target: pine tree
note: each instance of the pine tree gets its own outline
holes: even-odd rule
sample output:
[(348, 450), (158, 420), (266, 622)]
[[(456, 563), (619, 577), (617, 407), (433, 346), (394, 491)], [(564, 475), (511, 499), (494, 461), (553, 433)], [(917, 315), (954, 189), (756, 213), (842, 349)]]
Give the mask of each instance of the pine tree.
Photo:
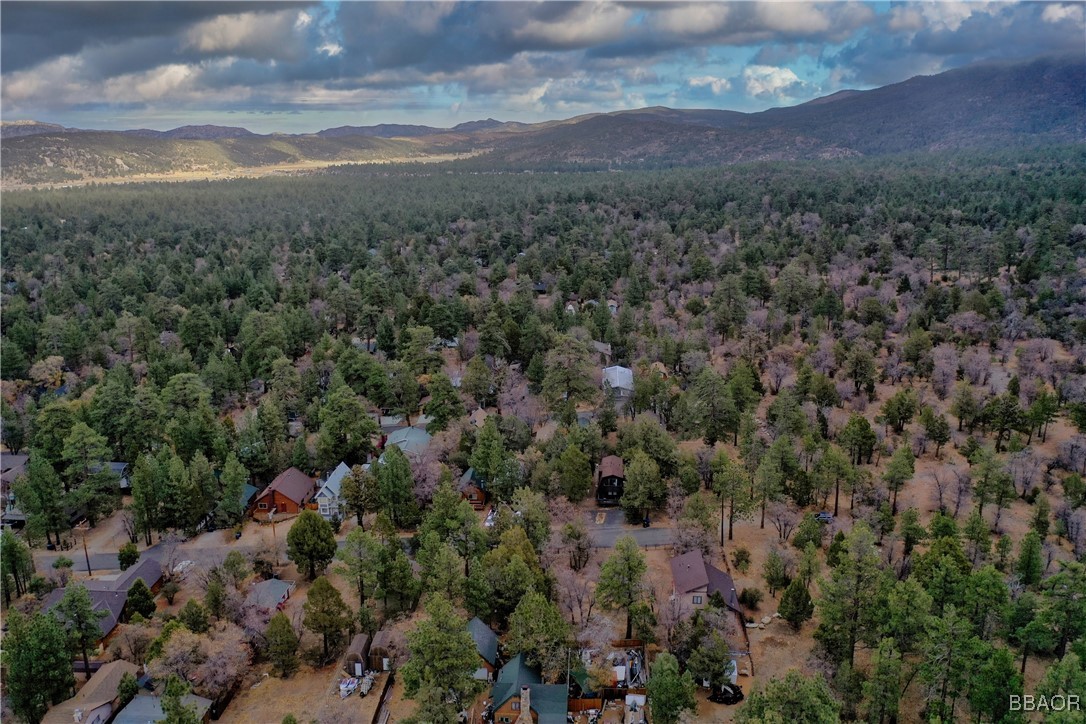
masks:
[(440, 721), (454, 721), (457, 714), (483, 687), (472, 675), (477, 666), (478, 656), (473, 639), (467, 629), (467, 623), (457, 615), (450, 602), (440, 597), (429, 597), (426, 603), (426, 617), (407, 635), (410, 658), (401, 669), (405, 686), (405, 694), (410, 698), (426, 700), (436, 694), (439, 700), (438, 709), (442, 714)]
[(541, 669), (544, 679), (549, 682), (557, 681), (566, 670), (567, 660), (567, 648), (571, 641), (571, 628), (557, 605), (538, 592), (532, 591), (521, 599), (509, 620), (509, 633), (505, 648), (509, 655), (524, 653), (530, 664)]
[(354, 585), (359, 597), (361, 606), (365, 606), (367, 599), (367, 591), (372, 592), (375, 585), (375, 573), (381, 557), (381, 545), (373, 535), (359, 528), (353, 528), (342, 545), (336, 552), (335, 557), (341, 564), (334, 570)]
[(892, 722), (897, 720), (902, 688), (901, 684), (902, 658), (896, 647), (893, 639), (885, 638), (880, 642), (872, 659), (871, 674), (863, 684), (863, 693), (868, 702), (867, 721), (871, 724), (882, 724), (887, 721)]
[(291, 526), (287, 536), (288, 555), (300, 568), (304, 567), (310, 581), (326, 568), (336, 554), (337, 546), (331, 525), (315, 511), (304, 509)]
[(430, 399), (424, 407), (424, 411), (431, 419), (426, 428), (428, 433), (435, 434), (446, 429), (450, 422), (464, 415), (465, 411), (463, 403), (448, 376), (443, 373), (436, 373), (431, 377), (428, 387)]
[(127, 597), (127, 609), (130, 614), (138, 614), (146, 619), (151, 617), (157, 609), (154, 600), (154, 595), (142, 579), (137, 578), (128, 592)]
[(1044, 566), (1042, 558), (1042, 547), (1040, 537), (1035, 530), (1030, 530), (1024, 537), (1020, 545), (1019, 556), (1016, 563), (1015, 570), (1024, 585), (1033, 586), (1040, 583), (1043, 574)]
[(331, 641), (338, 641), (344, 630), (350, 626), (350, 610), (344, 602), (339, 592), (326, 577), (322, 576), (315, 580), (309, 590), (307, 599), (303, 606), (304, 614), (303, 625), (314, 633), (322, 636), (323, 654), (323, 661), (328, 661)]
[(736, 721), (742, 724), (760, 724), (764, 722), (803, 722), (807, 724), (835, 724), (841, 720), (839, 704), (822, 676), (807, 677), (795, 670), (791, 670), (782, 678), (773, 678), (760, 690), (753, 692), (746, 702), (737, 712)]
[(880, 566), (873, 533), (864, 523), (857, 523), (844, 541), (844, 549), (828, 581), (824, 581), (820, 588), (822, 596), (818, 603), (821, 621), (813, 636), (831, 661), (853, 664), (856, 646), (862, 642), (874, 645), (878, 639), (877, 633), (885, 617), (887, 579)]
[(104, 635), (98, 622), (107, 615), (107, 611), (94, 609), (86, 586), (80, 585), (70, 585), (64, 589), (64, 594), (55, 607), (57, 614), (65, 621), (70, 645), (73, 650), (81, 654), (87, 681), (91, 676), (88, 652)]
[(296, 671), (298, 667), (297, 651), (299, 644), (299, 639), (286, 615), (282, 612), (278, 612), (270, 619), (266, 632), (268, 657), (280, 676), (286, 678)]
[(891, 511), (893, 515), (897, 515), (897, 501), (898, 493), (913, 476), (914, 472), (914, 457), (909, 446), (903, 444), (896, 449), (889, 462), (883, 476), (888, 488), (893, 494), (893, 498)]
[(10, 611), (6, 617), (7, 631), (4, 637), (5, 696), (14, 714), (29, 722), (40, 722), (50, 705), (57, 704), (69, 697), (75, 684), (69, 649), (64, 628), (52, 614), (38, 613), (28, 617), (16, 611)]
[(644, 598), (644, 578), (647, 568), (644, 557), (634, 538), (626, 534), (617, 540), (610, 557), (601, 566), (596, 593), (604, 607), (612, 609), (624, 609), (627, 614), (625, 638), (629, 639), (632, 635), (631, 608)]
[(654, 660), (649, 679), (647, 697), (653, 716), (653, 721), (662, 724), (677, 724), (683, 711), (695, 711), (697, 706), (695, 695), (695, 684), (689, 671), (680, 674), (678, 661), (672, 654), (662, 653)]
[(730, 458), (725, 451), (721, 450), (714, 459), (712, 465), (713, 492), (718, 496), (721, 507), (721, 526), (720, 545), (724, 545), (725, 504), (727, 505), (728, 541), (733, 539), (735, 521), (750, 519), (754, 510), (754, 501), (750, 494), (750, 487), (747, 475), (741, 466)]
[(571, 502), (578, 503), (590, 493), (592, 485), (592, 475), (591, 466), (588, 458), (576, 444), (570, 443), (562, 453), (557, 462), (557, 470), (562, 491)]
[(801, 578), (796, 578), (789, 583), (782, 596), (778, 610), (781, 616), (797, 631), (801, 628), (803, 623), (813, 617), (814, 605), (806, 586)]
[(219, 525), (224, 526), (235, 525), (241, 521), (245, 513), (244, 488), (249, 479), (249, 474), (232, 451), (228, 456), (220, 477), (222, 492), (216, 510), (216, 520)]
[(405, 527), (417, 524), (420, 517), (420, 511), (413, 491), (414, 481), (410, 463), (402, 450), (395, 446), (390, 446), (385, 449), (382, 459), (376, 465), (377, 491), (380, 507), (397, 527)]

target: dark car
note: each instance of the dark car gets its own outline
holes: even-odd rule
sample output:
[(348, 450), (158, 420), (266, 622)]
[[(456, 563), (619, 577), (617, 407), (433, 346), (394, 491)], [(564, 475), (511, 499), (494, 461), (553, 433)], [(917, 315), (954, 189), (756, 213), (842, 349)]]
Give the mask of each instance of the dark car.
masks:
[(711, 702), (728, 705), (733, 705), (742, 701), (745, 698), (740, 686), (733, 684), (723, 684), (719, 690), (708, 697)]
[(822, 523), (833, 523), (833, 515), (828, 512), (824, 511), (819, 513), (815, 515), (816, 520)]
[(650, 519), (648, 515), (645, 515), (641, 525), (645, 528), (649, 528), (651, 524)]

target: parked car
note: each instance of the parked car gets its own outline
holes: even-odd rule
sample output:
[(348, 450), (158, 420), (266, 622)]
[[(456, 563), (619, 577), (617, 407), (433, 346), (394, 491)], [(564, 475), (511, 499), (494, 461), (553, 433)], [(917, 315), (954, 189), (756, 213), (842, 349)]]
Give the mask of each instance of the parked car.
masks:
[(739, 703), (745, 698), (741, 688), (735, 684), (726, 683), (721, 686), (720, 690), (710, 695), (709, 699), (711, 702), (729, 705), (733, 705)]
[(815, 517), (819, 522), (824, 523), (832, 523), (834, 518), (832, 514), (826, 511), (818, 512)]

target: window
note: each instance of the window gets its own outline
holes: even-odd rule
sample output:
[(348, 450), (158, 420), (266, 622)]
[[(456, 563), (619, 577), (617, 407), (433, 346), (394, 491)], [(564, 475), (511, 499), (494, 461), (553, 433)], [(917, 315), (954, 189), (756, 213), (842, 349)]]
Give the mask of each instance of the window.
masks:
[(703, 601), (702, 596), (698, 595), (694, 595), (692, 600), (694, 605), (699, 605), (703, 603)]
[(265, 502), (260, 502), (262, 503), (258, 503), (258, 509), (262, 510), (266, 510), (268, 508), (268, 504)]
[(520, 710), (520, 703), (519, 701), (516, 701), (512, 702), (512, 708), (515, 712)]

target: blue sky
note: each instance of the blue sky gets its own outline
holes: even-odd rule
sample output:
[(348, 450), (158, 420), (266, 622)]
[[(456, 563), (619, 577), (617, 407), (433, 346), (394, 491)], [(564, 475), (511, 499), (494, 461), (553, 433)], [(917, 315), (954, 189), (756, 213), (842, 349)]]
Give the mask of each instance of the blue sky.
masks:
[(1076, 2), (972, 3), (940, 2), (719, 2), (715, 3), (537, 2), (341, 2), (4, 3), (0, 39), (0, 115), (4, 120), (33, 119), (86, 128), (170, 128), (186, 124), (240, 125), (258, 132), (307, 132), (340, 125), (418, 123), (445, 127), (486, 117), (526, 122), (653, 105), (750, 111), (798, 103), (847, 88), (870, 88), (977, 62), (1014, 60), (1055, 53), (1086, 56), (1083, 4)]

